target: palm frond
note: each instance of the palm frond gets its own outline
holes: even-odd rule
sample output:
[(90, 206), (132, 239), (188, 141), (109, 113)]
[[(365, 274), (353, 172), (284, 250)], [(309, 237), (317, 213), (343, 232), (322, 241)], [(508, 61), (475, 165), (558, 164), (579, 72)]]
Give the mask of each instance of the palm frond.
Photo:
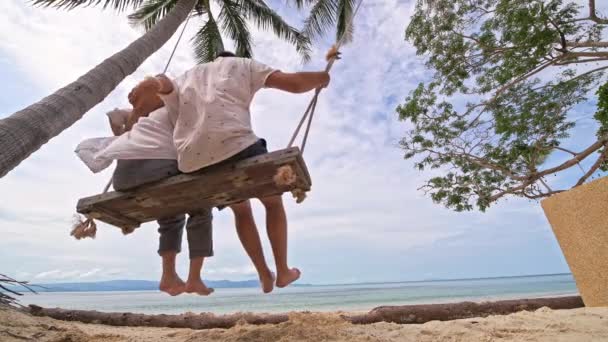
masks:
[(207, 11), (208, 20), (192, 39), (194, 48), (194, 52), (197, 63), (205, 63), (213, 61), (220, 52), (224, 51), (224, 45), (217, 23), (212, 15), (211, 11)]
[(321, 36), (333, 27), (337, 17), (339, 8), (338, 1), (334, 0), (318, 0), (313, 6), (307, 19), (305, 20), (302, 32), (312, 40), (313, 40)]
[(317, 0), (292, 0), (287, 2), (293, 2), (296, 6), (298, 9), (302, 9), (307, 5), (309, 5), (315, 2)]
[(256, 25), (257, 26), (262, 29), (272, 29), (276, 36), (289, 42), (295, 45), (297, 51), (301, 56), (304, 61), (310, 60), (311, 49), (310, 44), (310, 39), (305, 35), (301, 33), (295, 28), (290, 25), (277, 13), (273, 10), (262, 0), (238, 0), (247, 18), (253, 20)]
[(178, 0), (145, 0), (145, 2), (133, 13), (128, 16), (129, 22), (135, 26), (143, 26), (146, 31), (150, 29), (170, 11), (176, 4)]
[(222, 8), (220, 13), (218, 19), (221, 24), (224, 33), (235, 42), (236, 51), (235, 52), (237, 56), (249, 58), (252, 56), (251, 37), (245, 18), (242, 12), (240, 12), (241, 7), (234, 0), (222, 0)]
[(101, 5), (104, 9), (109, 7), (119, 11), (123, 11), (129, 8), (136, 8), (140, 6), (144, 0), (31, 0), (33, 5), (37, 6), (46, 7), (54, 7), (54, 8), (71, 10), (77, 7), (84, 6), (97, 6)]
[(337, 21), (336, 42), (343, 38), (343, 43), (347, 43), (352, 41), (354, 32), (354, 25), (352, 25), (352, 18), (356, 0), (339, 0)]

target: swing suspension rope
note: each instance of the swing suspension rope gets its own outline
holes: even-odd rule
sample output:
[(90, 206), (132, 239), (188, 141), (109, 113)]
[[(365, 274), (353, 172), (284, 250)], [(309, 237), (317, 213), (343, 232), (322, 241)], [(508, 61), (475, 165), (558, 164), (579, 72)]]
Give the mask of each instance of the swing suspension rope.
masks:
[[(319, 94), (322, 90), (322, 88), (317, 88), (315, 93), (303, 115), (288, 144), (287, 147), (292, 147), (294, 142), (300, 131), (305, 121), (308, 119), (306, 127), (300, 148), (302, 155), (304, 152), (312, 121), (315, 111)], [(334, 55), (330, 57), (324, 71), (329, 72), (338, 56), (337, 53), (344, 42), (347, 33), (351, 27), (356, 16), (362, 4), (363, 0), (359, 0), (354, 12), (349, 18), (344, 31), (340, 38), (336, 43), (333, 48)]]

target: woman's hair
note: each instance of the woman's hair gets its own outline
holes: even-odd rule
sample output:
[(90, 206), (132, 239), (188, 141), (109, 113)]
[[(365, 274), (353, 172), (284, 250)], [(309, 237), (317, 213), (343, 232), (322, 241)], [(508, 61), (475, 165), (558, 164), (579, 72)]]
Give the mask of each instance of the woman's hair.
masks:
[(224, 52), (220, 52), (216, 57), (216, 58), (223, 57), (236, 57), (236, 56), (233, 52), (227, 51), (222, 51)]

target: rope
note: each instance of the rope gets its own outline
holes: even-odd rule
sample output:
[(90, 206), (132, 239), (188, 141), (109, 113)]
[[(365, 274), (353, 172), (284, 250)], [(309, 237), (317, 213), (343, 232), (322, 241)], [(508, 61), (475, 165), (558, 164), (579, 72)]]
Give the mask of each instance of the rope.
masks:
[(187, 17), (182, 30), (173, 49), (171, 54), (163, 71), (163, 73), (164, 75), (167, 71), (169, 67), (175, 53), (180, 42), (188, 24), (189, 20), (191, 16), (187, 16)]
[[(302, 117), (291, 138), (287, 147), (292, 147), (295, 140), (304, 122), (308, 119), (307, 125), (300, 149), (302, 153), (304, 152), (312, 121), (314, 115), (318, 97), (323, 88), (317, 88), (315, 93)], [(336, 53), (345, 41), (346, 33), (351, 26), (364, 0), (359, 0), (354, 12), (350, 17), (345, 27), (345, 30), (334, 46)], [(337, 54), (329, 59), (325, 69), (326, 73), (330, 71), (337, 57)]]
[[(189, 15), (188, 15), (185, 22), (184, 23), (182, 30), (176, 42), (170, 55), (163, 71), (164, 75), (167, 71), (170, 65), (178, 46), (183, 36), (191, 16)], [(113, 175), (109, 180), (105, 187), (104, 186), (103, 194), (107, 193), (113, 182)]]

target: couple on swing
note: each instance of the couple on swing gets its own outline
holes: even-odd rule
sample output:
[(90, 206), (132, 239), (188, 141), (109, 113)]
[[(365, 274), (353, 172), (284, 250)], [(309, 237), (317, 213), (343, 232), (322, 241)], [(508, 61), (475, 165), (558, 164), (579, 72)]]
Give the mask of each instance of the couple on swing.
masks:
[[(267, 153), (266, 142), (255, 135), (252, 129), (249, 107), (256, 92), (264, 87), (273, 88), (292, 93), (301, 93), (328, 86), (330, 79), (328, 72), (307, 72), (285, 73), (251, 59), (236, 57), (232, 52), (223, 52), (212, 62), (195, 66), (177, 78), (171, 79), (165, 75), (145, 79), (130, 92), (128, 97), (133, 109), (115, 110), (108, 113), (114, 137), (90, 139), (95, 146), (92, 150), (86, 140), (77, 149), (78, 154), (92, 171), (98, 172), (110, 165), (113, 160), (118, 160), (113, 180), (115, 190), (124, 191), (180, 173), (188, 173), (221, 163), (229, 163)], [(162, 259), (162, 275), (159, 289), (173, 296), (185, 293), (208, 295), (214, 292), (200, 279), (204, 259), (213, 255), (212, 228), (212, 208), (201, 208), (197, 211), (158, 220), (160, 237), (158, 252)], [(257, 270), (263, 293), (269, 293), (276, 287), (286, 287), (301, 276), (298, 268), (289, 268), (287, 260), (287, 221), (281, 195), (259, 199), (265, 207), (267, 232), (276, 265), (276, 276), (266, 263), (259, 235), (249, 201), (238, 203), (230, 206), (234, 214), (237, 233), (244, 248)], [(190, 261), (189, 275), (185, 283), (177, 274), (175, 264), (177, 255), (180, 251), (184, 225), (187, 233)], [(89, 157), (84, 156), (78, 150), (88, 150)], [(338, 54), (331, 49), (328, 58)]]

